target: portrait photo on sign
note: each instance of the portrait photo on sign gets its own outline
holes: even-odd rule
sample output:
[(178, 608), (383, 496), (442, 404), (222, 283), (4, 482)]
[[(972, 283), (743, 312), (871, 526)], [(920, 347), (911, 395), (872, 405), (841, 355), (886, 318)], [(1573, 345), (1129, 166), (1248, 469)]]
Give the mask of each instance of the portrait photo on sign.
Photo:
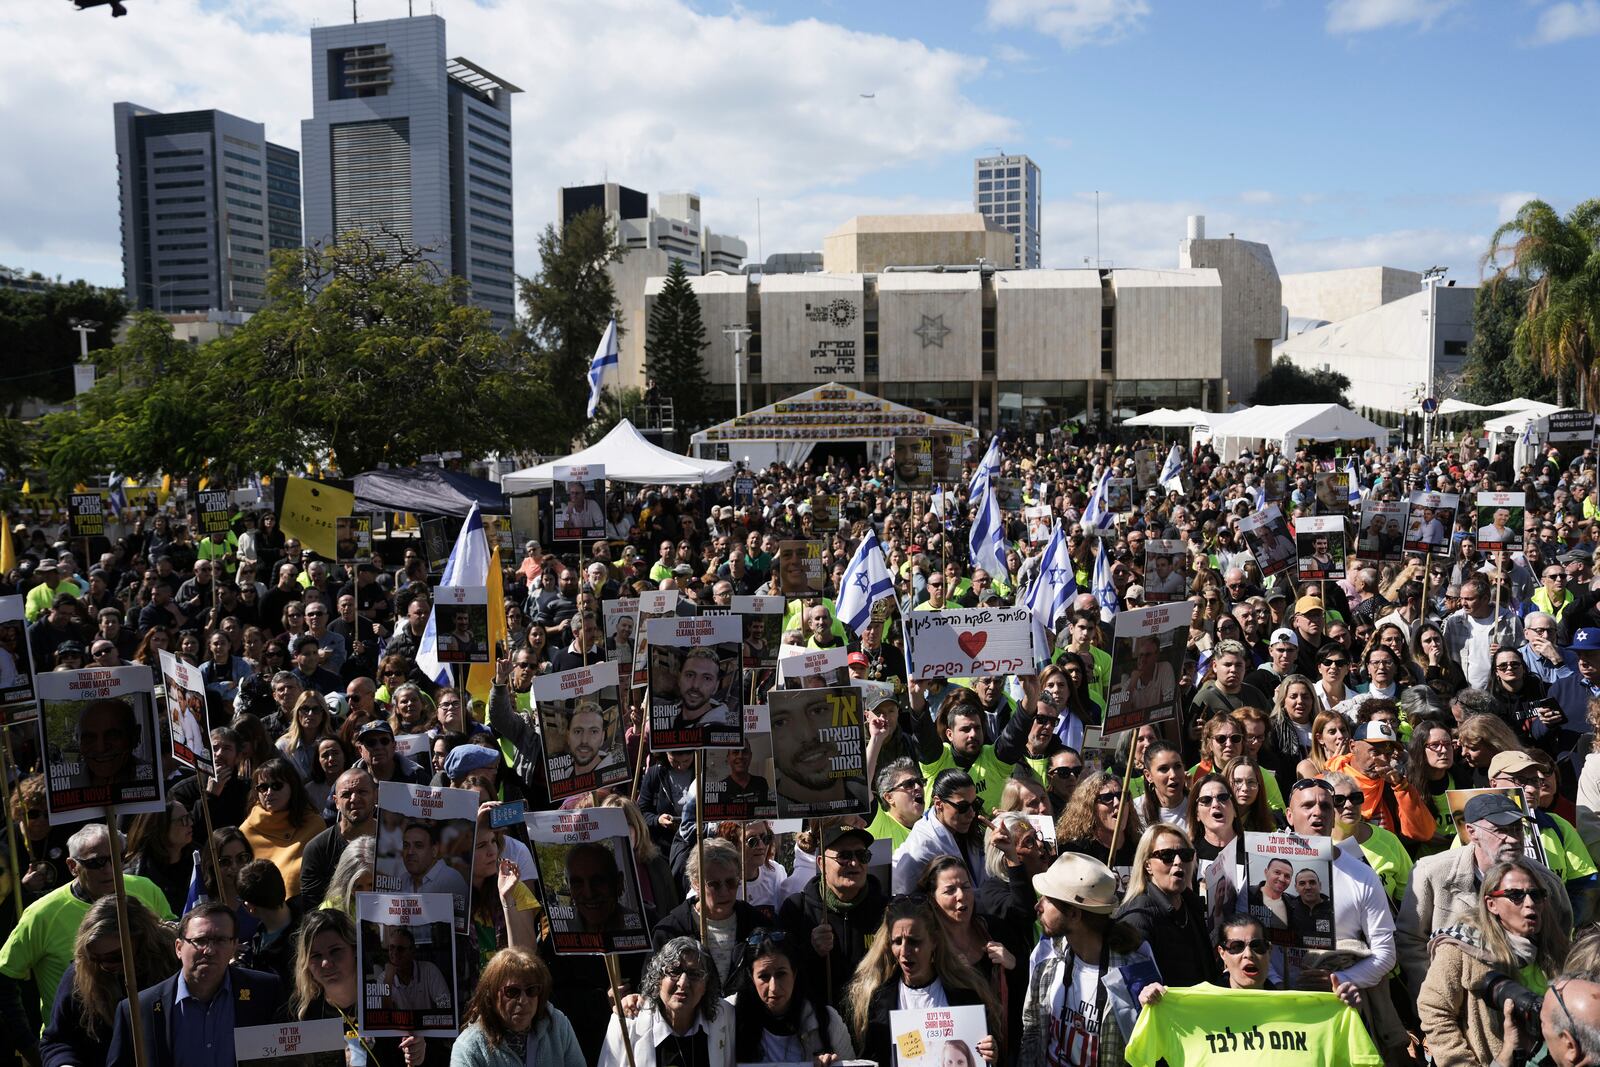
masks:
[(742, 619), (737, 615), (703, 617), (676, 617), (651, 620), (648, 626), (650, 681), (649, 705), (651, 747), (653, 751), (739, 747), (742, 743)]
[(1187, 542), (1175, 539), (1155, 539), (1145, 541), (1145, 553), (1143, 581), (1146, 604), (1166, 603), (1186, 599), (1190, 578), (1188, 563), (1190, 556)]
[(373, 517), (371, 513), (356, 513), (351, 515), (336, 517), (334, 521), (338, 564), (345, 566), (357, 565), (372, 560)]
[(1331, 514), (1323, 516), (1303, 516), (1295, 523), (1295, 539), (1297, 554), (1297, 577), (1302, 580), (1318, 580), (1341, 579), (1346, 576), (1346, 546), (1345, 517)]
[(619, 677), (631, 681), (639, 601), (637, 597), (602, 600), (602, 609), (606, 638), (606, 659), (619, 665)]
[(625, 813), (619, 808), (602, 807), (527, 813), (526, 826), (539, 873), (540, 893), (550, 927), (551, 946), (556, 953), (585, 955), (649, 951), (650, 944)]
[(1112, 649), (1111, 690), (1102, 727), (1102, 737), (1106, 739), (1144, 725), (1176, 717), (1182, 697), (1179, 682), (1183, 672), (1189, 622), (1194, 608), (1187, 601), (1120, 612), (1115, 618)]
[(1524, 520), (1526, 495), (1520, 492), (1479, 492), (1476, 496), (1476, 542), (1480, 553), (1523, 550), (1525, 544)]
[(894, 1063), (882, 1067), (985, 1067), (985, 1062), (977, 1051), (977, 1046), (989, 1032), (984, 1006), (977, 1004), (952, 1007), (890, 1009), (889, 1017)]
[(1289, 495), (1288, 480), (1287, 472), (1280, 467), (1269, 471), (1263, 475), (1263, 486), (1266, 501), (1281, 501)]
[(1285, 518), (1277, 505), (1269, 505), (1241, 519), (1238, 528), (1264, 576), (1270, 576), (1290, 568), (1295, 564), (1296, 549), (1294, 540), (1289, 534)]
[(31, 644), (27, 639), (27, 627), (24, 614), (25, 597), (18, 595), (0, 596), (0, 722), (13, 723), (30, 718), (36, 711)]
[(162, 649), (160, 655), (163, 683), (165, 719), (173, 757), (180, 763), (209, 777), (215, 773), (209, 736), (208, 712), (204, 680), (199, 669)]
[(552, 536), (558, 540), (587, 540), (605, 537), (605, 471), (603, 465), (559, 465), (552, 468)]
[(779, 689), (812, 689), (849, 684), (848, 661), (849, 652), (845, 646), (821, 649), (807, 649), (801, 646), (783, 645), (777, 660), (777, 680)]
[(714, 750), (705, 753), (705, 792), (702, 802), (705, 821), (768, 819), (776, 818), (778, 813), (772, 787), (774, 779), (773, 748), (767, 705), (746, 705), (744, 709), (745, 723), (744, 746), (738, 749)]
[(1114, 477), (1106, 479), (1105, 510), (1111, 514), (1124, 514), (1132, 511), (1133, 501), (1133, 482), (1131, 478)]
[(1358, 540), (1358, 557), (1366, 561), (1398, 561), (1404, 558), (1403, 547), (1407, 516), (1407, 503), (1397, 501), (1380, 501), (1369, 498), (1362, 504)]
[(161, 737), (154, 716), (152, 679), (149, 667), (133, 665), (125, 667), (46, 672), (35, 679), (40, 705), (40, 733), (45, 766), (47, 804), (52, 826), (104, 817), (113, 806), (118, 815), (162, 811), (165, 804), (157, 750)]
[(776, 565), (780, 593), (786, 597), (806, 597), (820, 595), (824, 590), (823, 542), (818, 540), (780, 540)]
[(594, 664), (534, 678), (533, 687), (543, 743), (550, 800), (554, 803), (575, 795), (629, 780), (630, 773), (624, 748), (624, 726), (618, 701), (618, 669), (615, 663), (601, 661)]
[(868, 812), (870, 803), (865, 764), (866, 735), (859, 691), (853, 687), (771, 691), (767, 697), (774, 762), (776, 799), (779, 818), (806, 818)]
[(842, 497), (837, 493), (817, 492), (810, 497), (809, 508), (813, 528), (820, 533), (833, 532), (838, 530), (840, 521), (839, 513)]
[(1418, 491), (1410, 494), (1408, 519), (1404, 547), (1408, 552), (1438, 553), (1449, 552), (1459, 500), (1458, 494), (1444, 494)]
[(932, 486), (933, 455), (933, 443), (930, 436), (911, 436), (893, 438), (893, 467), (895, 474), (895, 488), (907, 490), (925, 490)]
[(1153, 447), (1143, 446), (1134, 451), (1135, 485), (1140, 491), (1156, 486), (1164, 461), (1162, 453)]
[(1316, 472), (1313, 477), (1314, 499), (1311, 514), (1315, 516), (1344, 515), (1350, 512), (1349, 496), (1350, 478), (1348, 472), (1341, 470)]
[(361, 980), (357, 1022), (363, 1037), (402, 1036), (413, 1033), (424, 1036), (453, 1037), (459, 1033), (459, 993), (455, 984), (456, 965), (451, 896), (444, 893), (410, 894), (356, 893), (357, 965)]
[(962, 478), (962, 468), (967, 439), (964, 435), (949, 433), (937, 433), (932, 435), (931, 464), (931, 473), (933, 484), (950, 484)]
[(452, 921), (458, 933), (467, 933), (470, 910), (470, 888), (479, 794), (476, 790), (414, 785), (398, 782), (379, 782), (375, 888), (380, 892), (407, 895), (447, 893), (453, 903)]
[(1300, 949), (1333, 949), (1336, 942), (1332, 875), (1333, 843), (1329, 837), (1303, 837), (1289, 833), (1250, 832), (1245, 832), (1247, 910), (1266, 927), (1269, 941), (1278, 946)]
[(433, 609), (437, 660), (443, 664), (468, 663), (486, 663), (490, 661), (487, 591), (483, 586), (441, 586), (435, 589)]
[(632, 687), (636, 690), (645, 688), (651, 679), (648, 655), (648, 625), (652, 620), (676, 617), (678, 593), (677, 589), (644, 591), (638, 598), (638, 616), (634, 627), (635, 647), (632, 661), (633, 665)]
[(785, 598), (781, 596), (733, 596), (732, 610), (742, 621), (742, 664), (745, 669), (769, 668), (775, 664), (782, 641)]

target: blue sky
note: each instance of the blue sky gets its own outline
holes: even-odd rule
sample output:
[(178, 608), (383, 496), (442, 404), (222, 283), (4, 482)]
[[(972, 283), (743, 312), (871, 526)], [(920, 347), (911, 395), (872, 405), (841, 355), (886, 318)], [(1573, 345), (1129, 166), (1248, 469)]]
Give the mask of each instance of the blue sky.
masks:
[[(1046, 266), (1078, 266), (1094, 253), (1094, 189), (1101, 192), (1102, 259), (1121, 265), (1172, 266), (1187, 213), (1206, 213), (1209, 232), (1269, 242), (1282, 272), (1382, 263), (1416, 270), (1437, 263), (1470, 282), (1491, 231), (1533, 194), (1563, 209), (1600, 192), (1592, 71), (1600, 48), (1600, 0), (976, 0), (966, 3), (688, 3), (678, 0), (437, 0), (455, 54), (468, 56), (529, 91), (515, 101), (518, 270), (536, 271), (535, 239), (553, 213), (557, 185), (610, 177), (650, 192), (696, 187), (704, 196), (706, 225), (744, 237), (765, 252), (819, 248), (824, 234), (856, 212), (970, 210), (971, 157), (997, 146), (1030, 154), (1044, 169)], [(267, 123), (269, 138), (298, 147), (299, 120), (309, 115), (309, 25), (349, 18), (346, 0), (129, 0), (128, 18), (74, 12), (65, 0), (0, 4), (0, 39), (14, 42), (0, 104), (9, 149), (0, 163), (0, 263), (117, 285), (121, 276), (111, 104), (124, 99), (165, 110), (216, 107)], [(363, 21), (405, 15), (405, 0), (361, 0)]]

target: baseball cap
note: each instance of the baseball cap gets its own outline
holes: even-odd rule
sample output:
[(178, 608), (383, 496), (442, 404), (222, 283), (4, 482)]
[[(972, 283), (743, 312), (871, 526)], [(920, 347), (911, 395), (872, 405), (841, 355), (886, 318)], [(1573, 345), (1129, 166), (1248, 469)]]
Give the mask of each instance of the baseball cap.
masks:
[(870, 664), (866, 655), (860, 652), (853, 652), (848, 655), (847, 661), (849, 666), (860, 666), (865, 667)]
[(1294, 606), (1295, 614), (1306, 614), (1312, 611), (1323, 611), (1323, 605), (1322, 600), (1313, 595), (1305, 595), (1297, 599)]
[(354, 735), (357, 740), (372, 734), (383, 733), (393, 738), (394, 734), (392, 726), (387, 719), (377, 718), (363, 725)]
[(1523, 750), (1507, 750), (1499, 753), (1491, 760), (1487, 773), (1491, 780), (1500, 774), (1514, 774), (1532, 768), (1539, 768), (1540, 764)]
[(1281, 627), (1272, 632), (1269, 645), (1274, 645), (1286, 643), (1297, 648), (1300, 642), (1297, 633), (1290, 628)]
[(693, 573), (693, 568), (688, 564), (679, 564), (674, 567), (673, 572), (675, 576), (691, 576)]
[(1577, 651), (1585, 651), (1600, 650), (1600, 629), (1585, 627), (1577, 630), (1569, 647)]
[(1504, 794), (1478, 794), (1469, 799), (1463, 810), (1463, 818), (1466, 823), (1488, 821), (1497, 826), (1508, 826), (1520, 822), (1525, 818), (1521, 808)]
[(824, 832), (824, 850), (836, 847), (839, 843), (847, 838), (854, 838), (860, 841), (863, 846), (870, 848), (874, 840), (874, 836), (864, 828), (850, 825), (837, 825)]
[(1055, 899), (1088, 912), (1108, 915), (1118, 907), (1116, 874), (1102, 862), (1081, 853), (1067, 853), (1058, 857), (1045, 871), (1033, 876), (1032, 885), (1037, 894)]
[(1360, 725), (1356, 730), (1354, 737), (1354, 741), (1365, 741), (1371, 743), (1398, 743), (1399, 739), (1390, 725), (1382, 720), (1374, 719)]

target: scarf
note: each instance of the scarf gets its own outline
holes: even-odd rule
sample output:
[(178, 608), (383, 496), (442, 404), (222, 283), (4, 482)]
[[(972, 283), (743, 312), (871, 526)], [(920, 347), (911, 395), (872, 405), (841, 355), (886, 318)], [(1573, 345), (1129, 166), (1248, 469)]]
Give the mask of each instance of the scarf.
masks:
[(837, 896), (830, 886), (819, 884), (819, 892), (824, 907), (826, 911), (837, 913), (847, 913), (863, 902), (867, 895), (864, 891), (854, 901), (845, 901)]

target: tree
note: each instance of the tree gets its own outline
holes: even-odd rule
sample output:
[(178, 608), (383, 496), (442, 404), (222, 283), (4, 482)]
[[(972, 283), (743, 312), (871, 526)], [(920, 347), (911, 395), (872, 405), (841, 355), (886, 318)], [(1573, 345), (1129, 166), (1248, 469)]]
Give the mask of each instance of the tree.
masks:
[(1335, 403), (1348, 408), (1350, 404), (1346, 394), (1351, 383), (1347, 376), (1330, 369), (1307, 370), (1295, 364), (1286, 356), (1280, 356), (1259, 383), (1250, 398), (1250, 404)]
[(1492, 288), (1514, 278), (1527, 283), (1525, 312), (1513, 335), (1513, 349), (1555, 380), (1558, 404), (1567, 405), (1566, 384), (1571, 377), (1587, 383), (1586, 402), (1591, 410), (1597, 406), (1596, 385), (1600, 383), (1600, 367), (1595, 366), (1596, 346), (1600, 341), (1600, 198), (1580, 203), (1563, 218), (1545, 201), (1531, 200), (1522, 205), (1513, 219), (1497, 228), (1482, 262), (1494, 271), (1487, 285)]
[(645, 347), (646, 378), (658, 396), (672, 399), (675, 419), (680, 436), (704, 426), (709, 407), (710, 384), (707, 378), (702, 352), (707, 346), (706, 333), (697, 299), (682, 262), (674, 259), (649, 317)]
[(604, 391), (594, 417), (588, 421), (579, 435), (577, 443), (584, 448), (599, 443), (624, 417), (637, 421), (639, 409), (643, 403), (643, 390), (629, 387), (614, 391), (607, 387)]
[(1526, 307), (1528, 281), (1510, 276), (1497, 284), (1480, 286), (1474, 299), (1473, 332), (1462, 380), (1461, 397), (1468, 402), (1487, 405), (1515, 397), (1555, 402), (1557, 389), (1555, 381), (1543, 373), (1536, 362), (1515, 351), (1514, 336)]
[(536, 428), (540, 450), (562, 451), (578, 436), (586, 421), (588, 386), (586, 378), (590, 361), (610, 320), (619, 315), (620, 307), (608, 268), (627, 252), (602, 209), (592, 208), (567, 221), (561, 230), (548, 224), (539, 239), (540, 271), (532, 277), (519, 279), (520, 296), (526, 314), (519, 326), (518, 341), (526, 359), (546, 383), (554, 400), (541, 414)]
[(54, 405), (71, 399), (75, 391), (72, 369), (80, 357), (80, 339), (72, 327), (75, 321), (98, 324), (89, 341), (91, 350), (111, 347), (114, 333), (127, 314), (127, 306), (120, 293), (95, 287), (81, 280), (36, 291), (0, 289), (0, 352), (12, 354), (14, 361), (0, 375), (0, 394), (8, 398), (7, 406), (14, 415), (21, 400), (32, 397)]
[(179, 472), (234, 478), (257, 472), (331, 466), (349, 477), (384, 462), (409, 466), (424, 453), (457, 450), (470, 458), (529, 446), (549, 393), (535, 374), (519, 365), (510, 347), (490, 324), (489, 312), (464, 304), (465, 281), (439, 277), (421, 250), (351, 233), (334, 244), (277, 255), (269, 272), (266, 305), (234, 333), (197, 348), (172, 344), (162, 319), (141, 318), (107, 374), (71, 411), (48, 420), (46, 459), (54, 477), (73, 480), (112, 469), (127, 474)]

